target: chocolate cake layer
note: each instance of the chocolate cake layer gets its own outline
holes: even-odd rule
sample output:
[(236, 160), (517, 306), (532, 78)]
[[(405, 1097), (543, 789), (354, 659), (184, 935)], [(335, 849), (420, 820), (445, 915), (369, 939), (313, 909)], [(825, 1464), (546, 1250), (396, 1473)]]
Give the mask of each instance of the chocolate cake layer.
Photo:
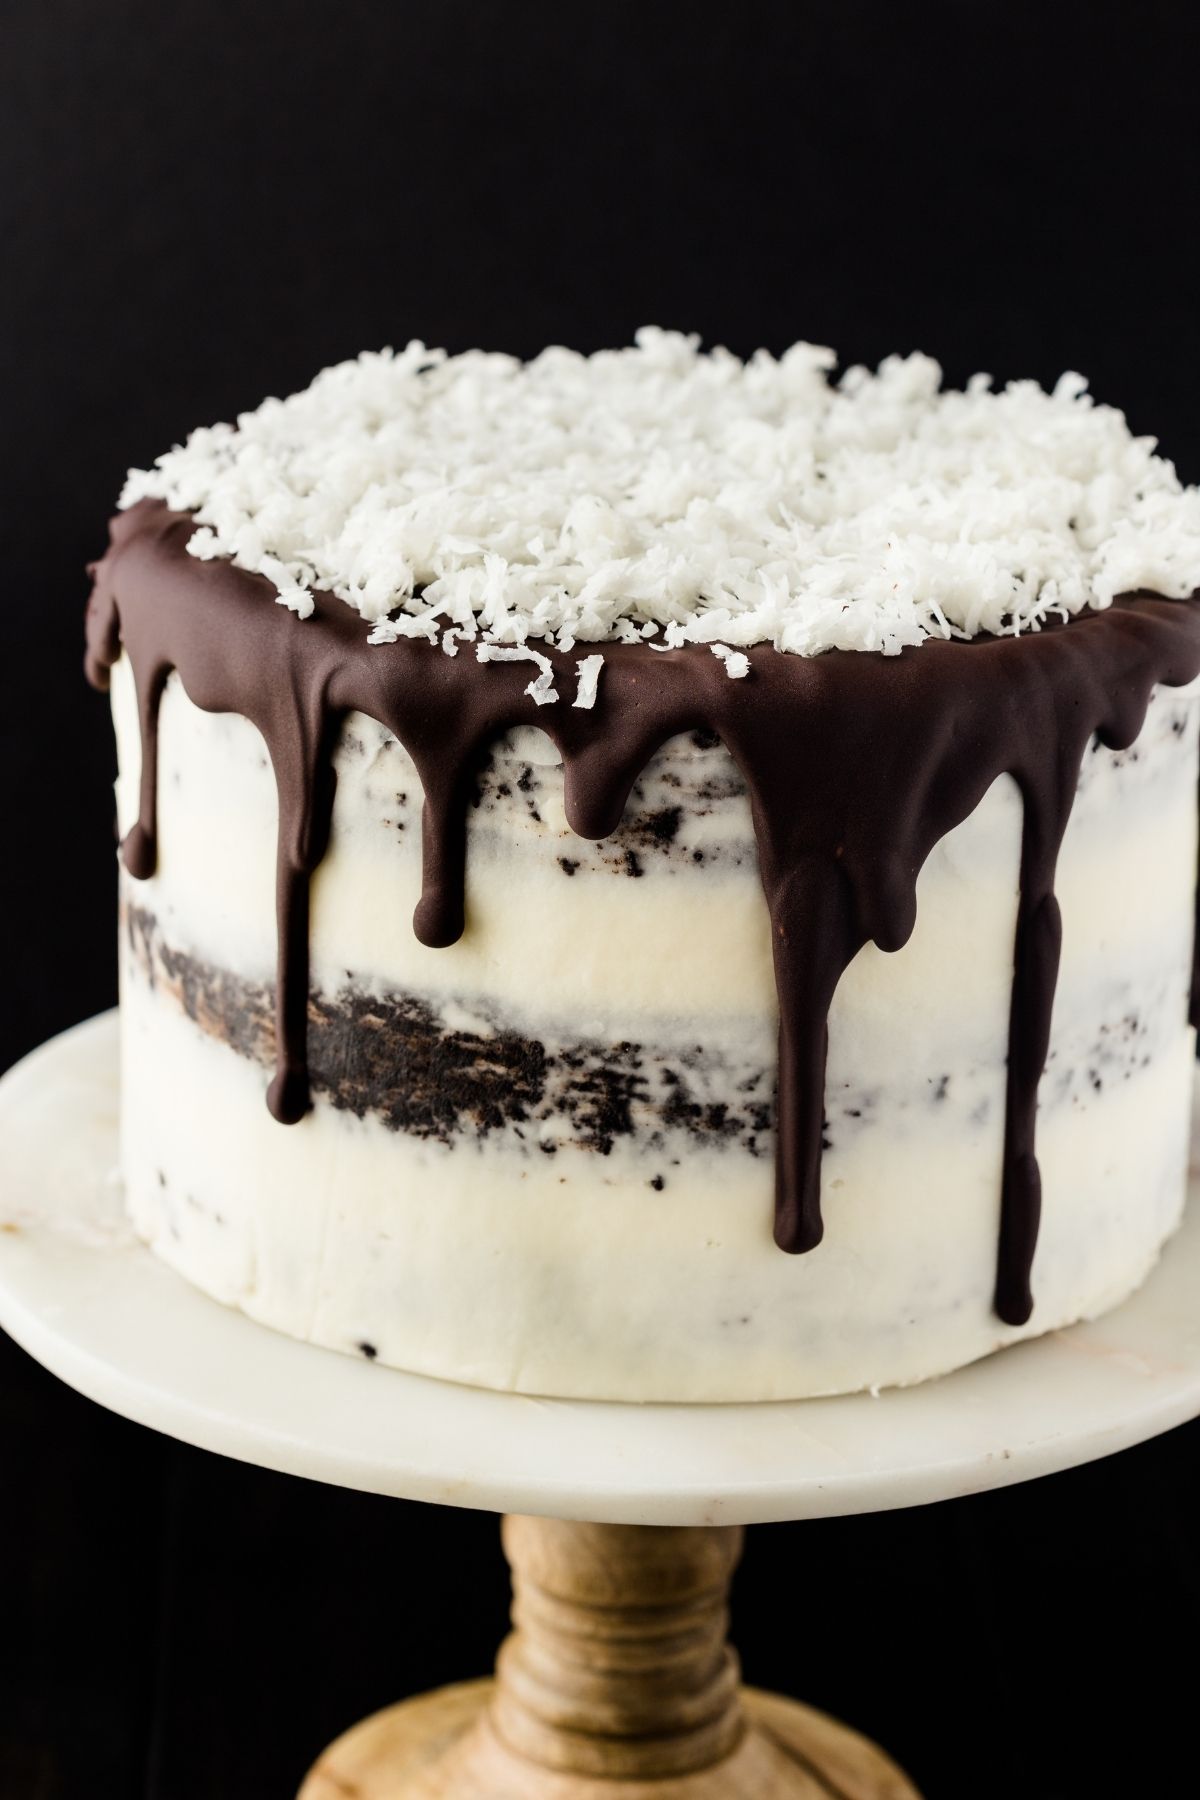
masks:
[[(315, 1099), (363, 1118), (370, 1113), (392, 1131), (445, 1144), (479, 1143), (497, 1133), (537, 1154), (552, 1155), (565, 1146), (609, 1156), (617, 1139), (637, 1136), (642, 1147), (663, 1156), (677, 1132), (695, 1149), (732, 1145), (751, 1156), (770, 1155), (773, 1136), (772, 1068), (723, 1067), (720, 1047), (691, 1046), (661, 1053), (635, 1041), (548, 1043), (489, 1020), (482, 1006), (468, 1028), (458, 1007), (449, 1019), (427, 998), (385, 991), (368, 993), (349, 985), (333, 995), (310, 991), (308, 1025), (310, 1077)], [(124, 912), (131, 960), (154, 992), (171, 997), (199, 1028), (269, 1072), (275, 1056), (274, 992), (164, 943), (152, 913), (131, 905)]]

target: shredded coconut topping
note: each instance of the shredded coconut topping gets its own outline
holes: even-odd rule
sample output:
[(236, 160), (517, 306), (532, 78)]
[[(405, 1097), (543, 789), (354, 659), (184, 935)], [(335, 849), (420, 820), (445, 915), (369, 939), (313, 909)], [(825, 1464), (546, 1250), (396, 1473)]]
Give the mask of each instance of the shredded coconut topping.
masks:
[[(1176, 598), (1200, 589), (1200, 490), (1183, 487), (1150, 438), (1133, 438), (1120, 411), (1093, 402), (1080, 375), (1064, 375), (1050, 394), (1026, 380), (993, 392), (989, 376), (974, 376), (964, 392), (941, 390), (941, 368), (927, 356), (888, 357), (875, 373), (853, 366), (833, 381), (834, 353), (801, 343), (777, 359), (760, 350), (745, 363), (723, 349), (701, 353), (698, 338), (646, 327), (631, 348), (585, 356), (553, 347), (529, 363), (477, 350), (453, 357), (415, 342), (326, 369), (304, 392), (194, 434), (146, 471), (131, 471), (120, 504), (156, 496), (199, 520), (188, 549), (269, 577), (282, 604), (307, 617), (315, 589), (331, 590), (373, 622), (372, 644), (424, 637), (453, 655), (462, 641), (544, 663), (526, 644), (538, 639), (566, 651), (579, 642), (711, 643), (734, 679), (746, 675), (734, 647), (764, 642), (806, 656), (834, 647), (894, 653), (927, 637), (1019, 632), (1142, 587)], [(527, 690), (542, 705), (555, 698), (548, 663)]]

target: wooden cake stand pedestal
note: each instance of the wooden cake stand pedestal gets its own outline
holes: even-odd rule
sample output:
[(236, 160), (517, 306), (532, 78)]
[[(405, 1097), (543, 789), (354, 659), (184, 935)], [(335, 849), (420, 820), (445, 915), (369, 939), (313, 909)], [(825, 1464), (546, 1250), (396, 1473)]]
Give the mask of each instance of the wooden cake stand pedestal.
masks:
[(301, 1800), (916, 1800), (916, 1791), (880, 1750), (842, 1725), (792, 1701), (739, 1688), (736, 1657), (726, 1641), (728, 1587), (745, 1524), (878, 1510), (939, 1500), (1039, 1476), (1120, 1450), (1200, 1414), (1200, 1206), (1194, 1198), (1182, 1228), (1139, 1293), (1104, 1318), (1015, 1347), (938, 1381), (881, 1395), (758, 1405), (639, 1406), (542, 1400), (457, 1386), (317, 1349), (264, 1329), (191, 1289), (135, 1239), (124, 1218), (116, 1179), (116, 1021), (106, 1014), (46, 1044), (0, 1080), (0, 1325), (61, 1379), (125, 1416), (216, 1453), (368, 1492), (505, 1513), (504, 1541), (515, 1579), (514, 1631), (500, 1651), (495, 1682), (470, 1683), (405, 1702), (352, 1729), (317, 1761)]
[(915, 1789), (881, 1750), (844, 1726), (794, 1701), (740, 1687), (738, 1660), (727, 1640), (729, 1582), (741, 1550), (742, 1528), (593, 1525), (509, 1515), (502, 1536), (514, 1579), (514, 1630), (500, 1650), (495, 1680), (456, 1685), (394, 1706), (351, 1729), (321, 1757), (301, 1790), (300, 1800), (602, 1800), (918, 1800)]

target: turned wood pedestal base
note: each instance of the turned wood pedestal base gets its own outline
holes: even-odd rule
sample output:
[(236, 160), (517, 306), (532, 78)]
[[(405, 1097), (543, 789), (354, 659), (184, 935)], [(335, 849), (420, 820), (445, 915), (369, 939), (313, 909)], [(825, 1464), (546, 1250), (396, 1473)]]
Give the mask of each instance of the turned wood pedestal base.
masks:
[(786, 1698), (740, 1688), (737, 1657), (727, 1640), (729, 1583), (742, 1546), (740, 1527), (601, 1526), (509, 1516), (502, 1531), (514, 1583), (513, 1631), (500, 1650), (494, 1680), (461, 1684), (399, 1704), (352, 1728), (323, 1754), (301, 1789), (300, 1800), (920, 1800), (914, 1788), (878, 1747), (824, 1715)]

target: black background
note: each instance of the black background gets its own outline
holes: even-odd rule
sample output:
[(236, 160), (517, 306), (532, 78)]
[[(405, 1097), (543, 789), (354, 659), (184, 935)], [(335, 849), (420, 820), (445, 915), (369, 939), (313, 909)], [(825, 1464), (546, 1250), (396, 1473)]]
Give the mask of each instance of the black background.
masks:
[[(807, 336), (859, 361), (918, 346), (938, 356), (956, 382), (981, 367), (1002, 378), (1077, 368), (1200, 479), (1197, 394), (1198, 23), (1186, 7), (950, 3), (690, 6), (642, 4), (198, 4), (198, 0), (8, 1), (0, 19), (0, 432), (0, 681), (4, 818), (0, 1066), (114, 997), (111, 750), (104, 708), (79, 678), (82, 563), (97, 551), (122, 475), (199, 424), (303, 384), (320, 364), (415, 335), (455, 348), (613, 345), (646, 320), (696, 330), (743, 353)], [(484, 1669), (503, 1625), (506, 1597), (493, 1520), (314, 1487), (177, 1447), (81, 1401), (0, 1338), (0, 1800), (285, 1800), (322, 1741), (361, 1713), (418, 1688)], [(893, 1516), (757, 1529), (740, 1579), (738, 1632), (748, 1676), (836, 1710), (885, 1740), (936, 1800), (1039, 1800), (1192, 1791), (1200, 1426), (1098, 1465), (1031, 1486)]]

